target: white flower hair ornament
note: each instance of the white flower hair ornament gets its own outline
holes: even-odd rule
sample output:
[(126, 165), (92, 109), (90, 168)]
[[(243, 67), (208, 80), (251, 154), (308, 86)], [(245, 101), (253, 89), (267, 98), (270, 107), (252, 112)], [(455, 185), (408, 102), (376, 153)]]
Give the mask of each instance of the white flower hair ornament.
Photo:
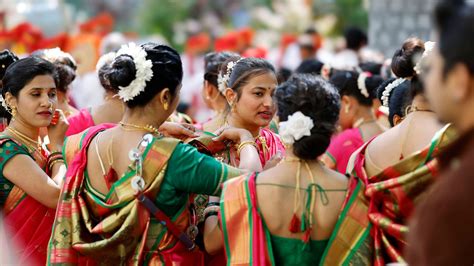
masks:
[(387, 85), (384, 90), (382, 94), (381, 101), (382, 99), (382, 105), (386, 107), (389, 107), (389, 98), (392, 90), (402, 84), (406, 79), (404, 78), (399, 78), (395, 80)]
[(2, 95), (0, 93), (0, 104), (1, 104), (3, 108), (9, 112), (10, 112), (10, 109)]
[(118, 94), (121, 99), (126, 102), (131, 100), (145, 90), (146, 82), (151, 80), (153, 76), (153, 72), (152, 67), (153, 65), (151, 60), (147, 60), (146, 57), (147, 53), (142, 47), (137, 45), (134, 43), (130, 43), (126, 45), (123, 45), (117, 53), (116, 56), (125, 55), (131, 56), (135, 64), (136, 72), (136, 77), (129, 85), (125, 87), (119, 86), (119, 90)]
[(432, 52), (435, 47), (436, 43), (432, 41), (428, 41), (424, 43), (425, 49), (422, 55), (415, 66), (414, 65), (414, 70), (418, 76), (419, 75), (422, 73), (422, 65), (424, 60), (426, 60), (426, 57)]
[(230, 61), (227, 65), (226, 70), (226, 74), (222, 75), (223, 74), (219, 73), (217, 83), (218, 81), (218, 89), (223, 95), (228, 86), (229, 79), (234, 67), (236, 66), (238, 62), (239, 62), (244, 58), (241, 58), (236, 61)]
[(97, 72), (104, 66), (108, 64), (111, 64), (115, 58), (116, 57), (116, 53), (114, 52), (110, 52), (101, 56), (98, 61), (96, 65), (96, 72)]
[(364, 72), (360, 73), (357, 81), (358, 87), (361, 93), (365, 98), (369, 98), (370, 96), (369, 92), (368, 91), (366, 86), (366, 82), (365, 82), (367, 78), (373, 76), (368, 72)]
[(56, 48), (47, 49), (43, 50), (44, 58), (49, 61), (52, 62), (54, 62), (58, 60), (63, 57), (67, 57), (74, 65), (77, 65), (74, 59), (69, 53), (63, 52), (60, 48), (56, 47)]
[(302, 112), (298, 111), (293, 114), (288, 116), (288, 120), (283, 122), (279, 122), (279, 134), (285, 144), (293, 144), (294, 142), (299, 140), (305, 136), (311, 136), (311, 130), (314, 126), (313, 120), (309, 117), (304, 115)]

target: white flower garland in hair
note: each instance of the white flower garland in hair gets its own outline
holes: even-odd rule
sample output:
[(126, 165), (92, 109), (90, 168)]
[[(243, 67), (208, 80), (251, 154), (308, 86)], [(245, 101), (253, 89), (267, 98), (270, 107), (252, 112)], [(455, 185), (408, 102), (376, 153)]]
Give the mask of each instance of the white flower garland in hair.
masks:
[(285, 144), (292, 144), (296, 141), (300, 140), (302, 137), (311, 135), (311, 130), (314, 126), (313, 120), (309, 117), (304, 115), (302, 112), (298, 111), (293, 114), (294, 115), (289, 115), (288, 120), (283, 122), (279, 122), (279, 134)]
[(9, 107), (6, 102), (2, 95), (0, 93), (0, 102), (3, 108), (9, 112), (10, 111)]
[(360, 73), (357, 81), (358, 87), (361, 93), (365, 98), (369, 98), (370, 96), (369, 92), (368, 91), (366, 86), (366, 82), (365, 82), (367, 78), (371, 76), (371, 75), (365, 72), (361, 72), (363, 73)]
[(218, 89), (223, 95), (227, 88), (231, 73), (232, 73), (233, 69), (237, 63), (243, 59), (244, 58), (241, 58), (236, 61), (230, 61), (227, 65), (226, 70), (226, 74), (222, 75), (223, 74), (219, 73), (218, 78)]
[(145, 90), (146, 82), (151, 80), (153, 76), (153, 72), (152, 67), (153, 65), (151, 60), (147, 60), (146, 57), (147, 53), (143, 48), (139, 46), (134, 43), (130, 43), (126, 45), (122, 45), (116, 56), (123, 55), (127, 55), (132, 57), (135, 65), (136, 71), (136, 77), (129, 85), (125, 87), (119, 86), (119, 91), (118, 96), (125, 102), (129, 101), (131, 100)]
[(101, 56), (98, 61), (96, 65), (96, 72), (98, 72), (104, 65), (109, 64), (115, 59), (116, 55), (116, 53), (114, 52), (110, 52)]
[(60, 58), (62, 57), (66, 57), (73, 62), (74, 65), (77, 65), (74, 59), (69, 53), (63, 52), (60, 48), (56, 47), (56, 48), (47, 49), (43, 50), (44, 58), (49, 61), (54, 63), (56, 61)]
[(389, 97), (391, 93), (392, 90), (404, 82), (406, 80), (403, 78), (399, 78), (395, 80), (387, 85), (384, 90), (381, 98), (383, 106), (388, 107), (389, 107)]
[(425, 49), (422, 55), (415, 66), (414, 65), (414, 70), (418, 76), (419, 75), (422, 73), (422, 67), (420, 66), (424, 63), (422, 63), (426, 58), (432, 51), (434, 48), (436, 44), (436, 43), (432, 41), (428, 41), (424, 43)]

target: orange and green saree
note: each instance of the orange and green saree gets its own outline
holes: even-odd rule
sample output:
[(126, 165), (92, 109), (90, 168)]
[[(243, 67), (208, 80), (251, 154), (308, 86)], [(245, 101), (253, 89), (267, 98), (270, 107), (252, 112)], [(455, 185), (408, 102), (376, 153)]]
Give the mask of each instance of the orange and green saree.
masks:
[(420, 151), (392, 166), (385, 169), (380, 173), (372, 177), (367, 176), (364, 167), (365, 157), (364, 153), (368, 143), (363, 146), (354, 157), (354, 161), (349, 163), (348, 170), (352, 175), (349, 186), (346, 202), (322, 260), (321, 264), (326, 265), (384, 265), (390, 262), (406, 263), (402, 255), (405, 247), (410, 244), (405, 241), (408, 230), (407, 224), (415, 206), (429, 188), (434, 181), (438, 167), (438, 162), (436, 158), (440, 150), (446, 147), (454, 137), (453, 128), (445, 127), (435, 135), (430, 146)]
[[(67, 176), (58, 207), (52, 236), (49, 243), (48, 256), (48, 264), (61, 265), (90, 264), (171, 265), (202, 265), (203, 255), (199, 250), (188, 251), (168, 230), (166, 226), (152, 216), (144, 206), (139, 203), (130, 182), (137, 172), (133, 166), (111, 186), (107, 195), (100, 194), (91, 186), (86, 169), (87, 161), (87, 150), (93, 138), (109, 127), (103, 125), (90, 128), (80, 135), (73, 135), (67, 139), (65, 151), (68, 167)], [(190, 222), (188, 204), (190, 193), (203, 193), (217, 196), (221, 189), (221, 183), (231, 177), (236, 176), (241, 172), (219, 162), (211, 157), (199, 153), (192, 147), (170, 138), (153, 138), (152, 142), (147, 145), (142, 156), (143, 162), (143, 178), (145, 182), (144, 194), (162, 211), (170, 218), (179, 230), (186, 231)], [(75, 151), (80, 151), (76, 156), (72, 156)]]

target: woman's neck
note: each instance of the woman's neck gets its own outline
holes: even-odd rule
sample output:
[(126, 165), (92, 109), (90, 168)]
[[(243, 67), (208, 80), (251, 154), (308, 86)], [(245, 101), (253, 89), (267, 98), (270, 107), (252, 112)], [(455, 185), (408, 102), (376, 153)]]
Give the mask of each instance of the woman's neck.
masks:
[(212, 107), (213, 109), (216, 113), (218, 115), (224, 112), (226, 112), (225, 111), (227, 107), (227, 103), (225, 99), (223, 97), (219, 96), (219, 98), (214, 102)]
[(18, 131), (25, 135), (34, 140), (37, 140), (39, 136), (39, 128), (29, 125), (21, 120), (21, 118), (17, 118), (19, 119), (14, 119), (10, 122), (9, 127), (12, 127), (13, 129)]
[(227, 118), (227, 121), (229, 125), (237, 128), (242, 128), (247, 130), (251, 133), (253, 137), (258, 137), (258, 136), (260, 133), (260, 127), (256, 125), (249, 125), (245, 123), (240, 119), (231, 114), (229, 114)]
[(125, 108), (125, 111), (123, 117), (121, 121), (128, 124), (132, 124), (136, 125), (141, 126), (149, 125), (154, 127), (159, 128), (163, 122), (167, 119), (167, 117), (163, 117), (163, 115), (153, 115), (148, 111), (144, 108), (136, 107), (132, 109), (130, 108)]
[(353, 127), (357, 127), (360, 126), (361, 123), (364, 123), (376, 121), (376, 118), (374, 113), (371, 107), (366, 107), (360, 106), (354, 118), (354, 122)]

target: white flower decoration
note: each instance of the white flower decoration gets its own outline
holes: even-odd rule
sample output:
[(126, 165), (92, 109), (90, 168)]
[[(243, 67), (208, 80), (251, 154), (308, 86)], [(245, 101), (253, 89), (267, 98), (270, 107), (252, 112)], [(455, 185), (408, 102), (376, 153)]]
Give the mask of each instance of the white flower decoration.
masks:
[(418, 74), (416, 75), (420, 75), (422, 71), (422, 65), (424, 60), (426, 60), (426, 58), (432, 51), (435, 47), (436, 43), (432, 41), (428, 41), (424, 43), (425, 49), (422, 55), (418, 61), (414, 68), (414, 71)]
[(74, 59), (69, 53), (63, 52), (60, 48), (56, 47), (56, 48), (47, 49), (43, 50), (44, 58), (44, 59), (53, 63), (63, 57), (66, 57), (73, 62), (74, 65), (77, 65)]
[(289, 116), (287, 121), (279, 123), (279, 133), (284, 143), (289, 144), (293, 144), (294, 142), (299, 140), (305, 136), (311, 136), (311, 130), (314, 126), (313, 120), (309, 117), (304, 115), (302, 112), (299, 111)]
[(358, 87), (361, 92), (361, 93), (365, 98), (369, 98), (370, 96), (370, 95), (367, 89), (365, 82), (368, 76), (369, 77), (371, 76), (365, 72), (361, 72), (359, 76), (357, 81)]
[(127, 55), (132, 57), (135, 64), (136, 72), (136, 77), (129, 85), (125, 87), (119, 86), (120, 89), (118, 94), (121, 99), (126, 102), (131, 100), (145, 90), (146, 82), (151, 80), (153, 76), (152, 65), (153, 65), (151, 60), (147, 60), (146, 57), (147, 53), (143, 48), (139, 46), (134, 43), (130, 43), (127, 45), (123, 45), (119, 51), (117, 52), (117, 56), (122, 55)]
[(389, 97), (391, 93), (392, 90), (397, 87), (405, 81), (405, 79), (403, 78), (399, 78), (395, 80), (387, 85), (384, 90), (381, 98), (383, 106), (388, 107), (389, 107)]
[(98, 61), (95, 68), (97, 72), (101, 69), (104, 65), (112, 63), (116, 56), (116, 53), (114, 52), (110, 52), (101, 56)]
[(8, 111), (9, 109), (9, 108), (5, 100), (1, 94), (0, 95), (0, 102), (3, 108)]
[(227, 64), (226, 72), (227, 73), (223, 75), (219, 73), (218, 78), (218, 89), (223, 95), (228, 85), (228, 82), (230, 78), (230, 76), (235, 65), (238, 65), (236, 64), (244, 58), (241, 58), (236, 61), (232, 61)]

